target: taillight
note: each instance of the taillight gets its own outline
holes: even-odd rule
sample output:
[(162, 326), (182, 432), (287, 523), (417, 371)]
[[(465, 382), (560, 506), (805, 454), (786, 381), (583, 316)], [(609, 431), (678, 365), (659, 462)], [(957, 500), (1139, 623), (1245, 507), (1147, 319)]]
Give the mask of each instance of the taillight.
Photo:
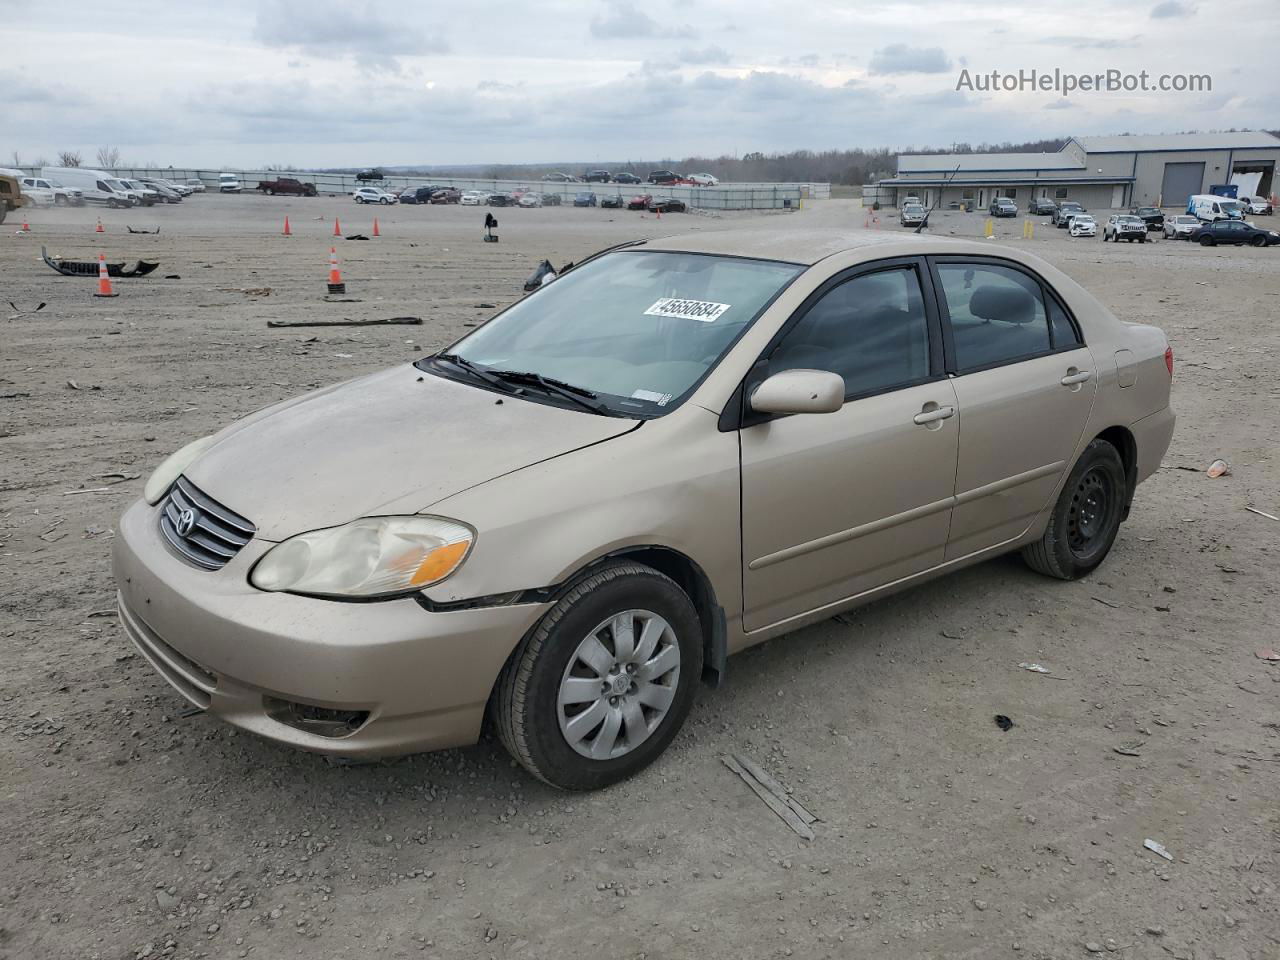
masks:
[(1171, 346), (1168, 346), (1165, 352), (1164, 356), (1170, 377), (1173, 375), (1174, 359), (1174, 354)]

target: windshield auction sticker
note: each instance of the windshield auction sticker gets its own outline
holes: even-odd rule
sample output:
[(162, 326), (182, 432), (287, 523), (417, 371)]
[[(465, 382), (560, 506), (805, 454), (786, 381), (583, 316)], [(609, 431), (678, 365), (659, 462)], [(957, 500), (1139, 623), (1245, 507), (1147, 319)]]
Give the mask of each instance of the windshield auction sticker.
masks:
[(645, 311), (645, 315), (694, 319), (703, 322), (713, 322), (731, 308), (730, 304), (673, 298), (661, 298)]

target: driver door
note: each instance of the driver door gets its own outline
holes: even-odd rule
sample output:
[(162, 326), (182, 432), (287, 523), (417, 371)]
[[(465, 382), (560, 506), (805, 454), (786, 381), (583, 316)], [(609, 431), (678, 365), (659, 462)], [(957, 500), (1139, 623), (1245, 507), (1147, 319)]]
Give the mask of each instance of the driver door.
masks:
[(767, 376), (788, 369), (818, 369), (839, 373), (845, 380), (846, 404), (836, 413), (773, 417), (740, 429), (743, 555), (744, 627), (748, 633), (773, 626), (942, 563), (954, 494), (959, 420), (957, 397), (942, 368), (941, 336), (934, 307), (923, 295), (923, 265), (913, 258), (865, 267), (834, 279), (810, 297), (767, 353)]

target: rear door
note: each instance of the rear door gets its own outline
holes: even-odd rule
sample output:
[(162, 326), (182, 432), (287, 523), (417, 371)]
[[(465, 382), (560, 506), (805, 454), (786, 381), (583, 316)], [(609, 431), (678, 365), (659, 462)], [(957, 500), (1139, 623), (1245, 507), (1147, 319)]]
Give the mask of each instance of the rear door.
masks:
[(1093, 404), (1097, 380), (1094, 360), (1065, 304), (1038, 275), (1015, 263), (994, 258), (930, 257), (942, 318), (947, 366), (959, 405), (959, 443), (954, 506), (945, 559), (951, 560), (1018, 538), (1047, 504), (1061, 478), (1070, 467)]
[(743, 551), (744, 625), (748, 632), (770, 626), (937, 565), (943, 558), (955, 479), (957, 439), (956, 396), (942, 366), (941, 333), (923, 259), (885, 261), (834, 277), (807, 300), (765, 354), (747, 382), (748, 389), (769, 375), (788, 369), (817, 369), (839, 373), (845, 380), (846, 404), (836, 413), (772, 417), (740, 428)]

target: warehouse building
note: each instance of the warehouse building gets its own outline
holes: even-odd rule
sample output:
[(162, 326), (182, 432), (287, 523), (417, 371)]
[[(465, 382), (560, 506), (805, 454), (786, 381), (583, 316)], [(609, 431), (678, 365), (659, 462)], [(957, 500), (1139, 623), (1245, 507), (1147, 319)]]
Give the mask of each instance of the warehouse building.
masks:
[(984, 208), (997, 196), (1011, 197), (1024, 209), (1029, 198), (1072, 199), (1089, 209), (1126, 208), (1136, 205), (1184, 207), (1190, 194), (1209, 193), (1216, 184), (1237, 184), (1239, 195), (1272, 196), (1280, 187), (1274, 176), (1280, 156), (1280, 139), (1264, 131), (1226, 133), (1073, 137), (1056, 153), (1010, 153), (899, 155), (897, 175), (864, 192), (864, 199), (877, 199), (882, 205), (897, 206), (904, 197), (914, 195), (931, 207), (940, 189), (942, 208), (964, 204)]

